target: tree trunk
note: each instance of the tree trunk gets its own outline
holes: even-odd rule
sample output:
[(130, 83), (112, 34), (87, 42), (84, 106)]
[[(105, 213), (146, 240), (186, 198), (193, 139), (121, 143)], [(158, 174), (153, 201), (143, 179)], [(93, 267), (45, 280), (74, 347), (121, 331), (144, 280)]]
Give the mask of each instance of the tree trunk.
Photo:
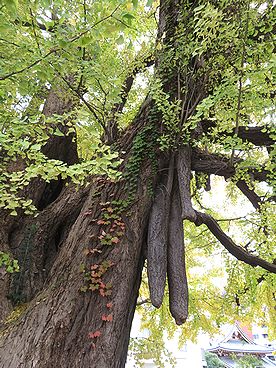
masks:
[[(139, 199), (126, 208), (128, 193), (124, 179), (117, 183), (101, 178), (92, 178), (89, 187), (77, 189), (72, 185), (64, 186), (57, 199), (40, 212), (36, 218), (23, 216), (7, 228), (9, 249), (18, 256), (22, 272), (13, 276), (10, 288), (13, 303), (25, 302), (25, 310), (18, 318), (4, 325), (0, 341), (0, 367), (6, 368), (29, 367), (125, 367), (131, 323), (134, 314), (144, 260), (144, 246), (151, 200), (148, 189), (149, 176), (152, 180), (151, 165), (146, 161), (143, 166), (143, 177), (138, 181), (135, 197)], [(125, 146), (132, 141), (134, 134), (145, 124), (147, 113), (147, 106), (132, 128), (126, 133)], [(104, 239), (109, 239), (106, 244), (101, 244)], [(109, 221), (104, 218), (110, 214)], [(90, 290), (93, 285), (98, 289)], [(99, 274), (92, 277), (94, 271)]]
[[(78, 189), (60, 179), (47, 184), (38, 178), (29, 184), (25, 194), (32, 199), (40, 211), (36, 218), (22, 214), (13, 219), (4, 211), (0, 217), (0, 233), (3, 251), (10, 251), (19, 261), (21, 271), (10, 279), (7, 274), (0, 274), (0, 311), (3, 328), (0, 332), (0, 368), (30, 368), (75, 367), (120, 368), (125, 366), (130, 331), (141, 279), (152, 199), (148, 189), (150, 183), (155, 190), (158, 179), (156, 170), (152, 170), (152, 152), (147, 152), (147, 143), (154, 149), (159, 173), (168, 170), (169, 158), (154, 147), (154, 136), (165, 130), (165, 123), (155, 110), (153, 115), (153, 101), (147, 97), (135, 120), (127, 130), (120, 141), (116, 141), (117, 147), (124, 155), (122, 170), (126, 174), (126, 164), (134, 165), (135, 176), (130, 179), (126, 176), (116, 183), (104, 178), (91, 178), (89, 186)], [(182, 216), (200, 225), (204, 223), (229, 251), (239, 259), (255, 267), (259, 265), (275, 273), (275, 266), (252, 255), (235, 245), (231, 239), (225, 235), (212, 217), (193, 210), (191, 203), (190, 186), (191, 169), (202, 173), (221, 175), (228, 178), (235, 174), (235, 168), (221, 157), (186, 146), (185, 151), (178, 159), (177, 171), (180, 182)], [(171, 67), (166, 58), (166, 50), (173, 51), (176, 42), (174, 38), (181, 5), (196, 7), (196, 0), (187, 4), (180, 0), (162, 0), (160, 4), (158, 37), (163, 41), (163, 48), (156, 62), (156, 76), (162, 79), (163, 91), (169, 94), (170, 101), (181, 100), (182, 107), (179, 119), (179, 130), (195, 111), (195, 107), (204, 97), (208, 89), (205, 85), (207, 79), (195, 74), (190, 78), (184, 97), (179, 84), (181, 77), (176, 67)], [(170, 242), (179, 244), (177, 252), (171, 244), (169, 250), (169, 265), (162, 268), (169, 274), (171, 310), (178, 323), (183, 323), (187, 314), (187, 285), (181, 288), (178, 277), (179, 271), (186, 282), (183, 248), (182, 219), (178, 218), (177, 226), (171, 227)], [(76, 145), (71, 135), (62, 137), (53, 136), (43, 148), (43, 153), (50, 158), (59, 159), (70, 165), (78, 161)], [(44, 115), (62, 114), (71, 110), (75, 105), (75, 101), (59, 91), (51, 91), (44, 107)], [(130, 150), (136, 137), (144, 131), (138, 144), (146, 150), (140, 157)], [(180, 137), (175, 137), (174, 151), (182, 149)], [(199, 67), (196, 58), (192, 58), (191, 65), (194, 72)], [(20, 305), (16, 313), (5, 319), (15, 305)], [(170, 213), (175, 217), (179, 217), (181, 212), (179, 206), (179, 211)], [(177, 260), (180, 268), (173, 270)], [(191, 134), (196, 137), (196, 133), (197, 126)], [(113, 142), (114, 136), (105, 139)], [(181, 300), (181, 312), (177, 309)], [(247, 186), (244, 191), (248, 194)]]
[[(135, 309), (144, 261), (147, 225), (152, 199), (148, 189), (150, 183), (155, 184), (156, 174), (152, 170), (148, 157), (144, 156), (134, 185), (136, 189), (128, 192), (125, 178), (116, 184), (103, 178), (92, 178), (88, 188), (76, 190), (72, 185), (66, 186), (62, 183), (53, 182), (48, 185), (38, 180), (29, 185), (28, 192), (40, 211), (39, 215), (34, 219), (20, 214), (17, 219), (8, 219), (5, 214), (3, 237), (5, 241), (5, 250), (10, 250), (19, 261), (22, 271), (9, 282), (6, 274), (3, 283), (5, 293), (9, 290), (11, 303), (3, 296), (1, 320), (5, 317), (12, 306), (21, 303), (25, 308), (20, 316), (5, 324), (0, 336), (0, 368), (37, 367), (84, 367), (117, 368), (125, 366), (131, 325)], [(50, 158), (60, 159), (72, 165), (77, 159), (76, 149), (71, 139), (66, 137), (51, 137), (43, 152)], [(121, 143), (121, 151), (125, 151), (126, 163), (135, 136), (148, 124), (151, 103), (148, 98), (141, 108), (137, 118), (125, 133)], [(44, 115), (60, 114), (71, 109), (74, 103), (57, 91), (50, 94), (44, 108)], [(163, 5), (160, 15), (160, 29), (163, 33), (169, 27), (164, 20), (167, 5)], [(111, 217), (106, 221), (108, 213)], [(108, 238), (107, 245), (103, 242)], [(130, 193), (131, 201), (127, 198)], [(50, 189), (50, 196), (46, 189)]]

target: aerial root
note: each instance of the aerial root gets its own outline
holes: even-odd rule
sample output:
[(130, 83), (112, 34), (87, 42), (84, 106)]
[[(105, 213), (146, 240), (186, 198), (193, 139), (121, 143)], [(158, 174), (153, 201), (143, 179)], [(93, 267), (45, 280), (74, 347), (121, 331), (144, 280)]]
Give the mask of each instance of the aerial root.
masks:
[[(162, 304), (167, 274), (169, 287), (170, 311), (177, 324), (182, 324), (186, 321), (188, 313), (188, 289), (185, 265), (184, 242), (184, 238), (182, 216), (185, 212), (182, 208), (182, 196), (185, 191), (185, 198), (184, 202), (189, 204), (190, 197), (189, 183), (182, 182), (182, 194), (180, 190), (179, 182), (181, 177), (190, 181), (190, 174), (183, 175), (183, 169), (178, 176), (180, 160), (182, 165), (184, 160), (188, 159), (186, 151), (178, 161), (177, 171), (175, 170), (174, 163), (174, 157), (171, 158), (169, 168), (166, 174), (162, 178), (157, 188), (149, 219), (148, 232), (148, 255), (147, 253), (148, 264), (147, 268), (151, 302), (155, 307), (159, 308)], [(191, 215), (197, 215), (194, 211), (189, 209)], [(186, 168), (189, 168), (189, 163), (185, 162)]]
[(182, 211), (182, 219), (187, 219), (194, 222), (196, 219), (196, 213), (192, 206), (191, 199), (190, 187), (191, 173), (191, 149), (188, 145), (179, 150), (177, 157), (176, 163), (178, 180), (180, 196)]
[(185, 259), (184, 237), (183, 226), (181, 215), (181, 203), (178, 183), (176, 179), (175, 181), (173, 189), (170, 213), (169, 224), (168, 259), (167, 269), (169, 292), (169, 304), (171, 315), (179, 326), (186, 321), (188, 314), (188, 287), (186, 274)]
[(168, 171), (161, 179), (161, 181), (157, 187), (156, 193), (149, 218), (147, 244), (148, 242), (147, 261), (147, 268), (149, 288), (151, 301), (154, 306), (158, 308), (161, 306), (163, 299), (166, 280), (167, 262), (168, 230), (170, 199), (173, 181), (174, 165), (174, 159), (172, 156)]

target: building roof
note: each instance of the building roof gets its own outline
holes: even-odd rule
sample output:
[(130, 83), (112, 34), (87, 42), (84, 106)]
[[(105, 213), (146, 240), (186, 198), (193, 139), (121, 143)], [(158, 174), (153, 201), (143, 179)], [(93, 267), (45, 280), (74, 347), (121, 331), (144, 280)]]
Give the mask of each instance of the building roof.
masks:
[(239, 323), (236, 322), (227, 336), (225, 336), (223, 340), (216, 345), (206, 350), (210, 352), (218, 352), (219, 354), (228, 353), (246, 353), (262, 355), (270, 354), (274, 351), (273, 347), (269, 347), (256, 344), (245, 332), (240, 326)]
[(236, 344), (230, 343), (220, 343), (220, 344), (214, 347), (207, 349), (210, 352), (222, 351), (231, 353), (237, 353), (241, 352), (255, 354), (269, 354), (273, 352), (275, 350), (272, 348), (255, 344), (241, 343), (234, 343)]

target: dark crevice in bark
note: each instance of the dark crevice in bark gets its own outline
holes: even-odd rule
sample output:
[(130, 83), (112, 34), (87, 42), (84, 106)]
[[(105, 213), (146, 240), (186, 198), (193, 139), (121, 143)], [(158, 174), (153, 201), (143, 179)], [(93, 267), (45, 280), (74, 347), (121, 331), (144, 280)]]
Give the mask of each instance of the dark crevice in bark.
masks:
[(41, 211), (46, 208), (46, 207), (57, 199), (63, 189), (64, 181), (59, 176), (58, 180), (53, 180), (49, 183), (46, 183), (45, 188), (37, 204), (37, 208), (40, 212)]
[(87, 190), (79, 190), (77, 193), (72, 185), (69, 187), (64, 188), (56, 202), (52, 203), (43, 211), (39, 215), (35, 220), (31, 217), (24, 217), (15, 225), (11, 229), (9, 233), (9, 248), (15, 258), (19, 260), (20, 272), (12, 275), (9, 294), (11, 300), (16, 304), (29, 301), (42, 289), (54, 262), (57, 257), (61, 247), (68, 235), (70, 230), (81, 210)]

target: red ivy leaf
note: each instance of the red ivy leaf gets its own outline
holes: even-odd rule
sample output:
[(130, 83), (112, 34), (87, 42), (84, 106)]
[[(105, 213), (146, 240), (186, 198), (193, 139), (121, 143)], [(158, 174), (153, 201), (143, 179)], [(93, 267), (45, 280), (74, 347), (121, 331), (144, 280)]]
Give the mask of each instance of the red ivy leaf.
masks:
[(104, 321), (111, 322), (113, 320), (113, 316), (110, 314), (108, 315), (102, 315), (102, 320)]
[(100, 288), (104, 289), (106, 286), (102, 281), (101, 281), (99, 285), (100, 287)]
[(92, 332), (88, 334), (89, 338), (96, 338), (100, 336), (101, 336), (101, 332), (98, 330), (94, 332)]
[(112, 243), (118, 244), (120, 241), (118, 237), (113, 237), (111, 240)]
[(88, 211), (84, 213), (84, 216), (88, 216), (92, 214), (92, 211)]
[(105, 224), (105, 221), (101, 219), (97, 221), (97, 224), (100, 225)]
[(106, 296), (106, 294), (104, 290), (105, 289), (100, 288), (99, 292), (101, 296), (104, 296), (102, 297)]

